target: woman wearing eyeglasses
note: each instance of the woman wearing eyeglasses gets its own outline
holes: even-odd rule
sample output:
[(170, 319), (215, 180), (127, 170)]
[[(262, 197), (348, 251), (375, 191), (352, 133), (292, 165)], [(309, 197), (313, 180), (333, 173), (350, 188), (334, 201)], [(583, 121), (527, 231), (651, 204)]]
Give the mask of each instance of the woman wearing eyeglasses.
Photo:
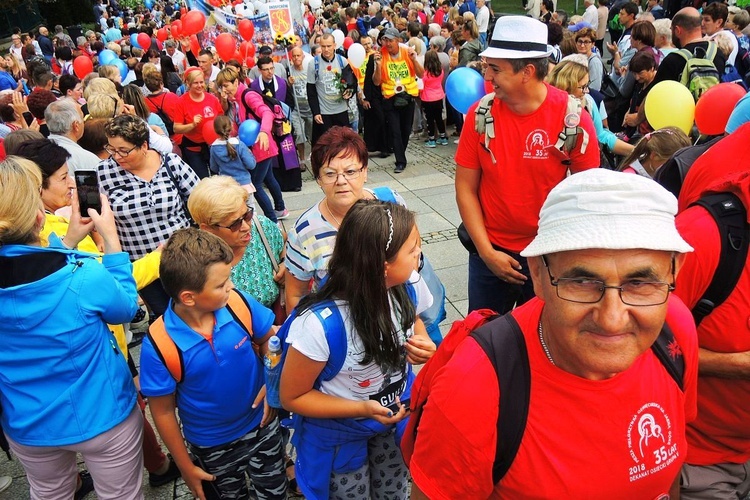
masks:
[(586, 56), (588, 60), (589, 82), (589, 88), (599, 91), (601, 88), (604, 71), (604, 66), (599, 54), (593, 51), (596, 34), (595, 30), (588, 28), (583, 28), (575, 33), (575, 40), (578, 53)]
[(193, 218), (200, 228), (220, 237), (232, 248), (234, 255), (231, 278), (237, 288), (248, 293), (265, 306), (270, 308), (279, 295), (280, 288), (283, 284), (285, 266), (283, 262), (284, 238), (277, 225), (261, 214), (254, 215), (262, 229), (276, 262), (280, 263), (278, 272), (274, 272), (272, 263), (258, 230), (253, 221), (254, 209), (247, 206), (249, 193), (230, 176), (216, 175), (200, 181), (190, 195), (188, 207)]
[[(148, 148), (149, 127), (141, 118), (129, 115), (119, 115), (104, 125), (107, 142), (105, 149), (111, 156), (99, 164), (98, 177), (100, 188), (107, 196), (112, 207), (123, 249), (129, 253), (131, 260), (139, 259), (165, 242), (174, 231), (192, 225), (184, 202), (199, 180), (195, 172), (178, 156), (172, 153), (162, 154)], [(168, 303), (168, 297), (158, 280), (141, 291), (141, 296), (157, 316), (163, 313)]]
[[(308, 294), (312, 286), (317, 289), (327, 275), (329, 262), (341, 222), (351, 207), (360, 199), (379, 199), (405, 206), (405, 202), (401, 196), (388, 188), (366, 189), (368, 152), (363, 139), (348, 127), (333, 127), (318, 139), (311, 153), (312, 172), (325, 197), (302, 214), (288, 233), (287, 256), (287, 271), (285, 281), (286, 309), (289, 313), (304, 295)], [(433, 298), (433, 306), (420, 315), (430, 336), (435, 343), (439, 343), (441, 338), (438, 325), (445, 316), (444, 302), (445, 290), (425, 257), (420, 273), (427, 283)]]

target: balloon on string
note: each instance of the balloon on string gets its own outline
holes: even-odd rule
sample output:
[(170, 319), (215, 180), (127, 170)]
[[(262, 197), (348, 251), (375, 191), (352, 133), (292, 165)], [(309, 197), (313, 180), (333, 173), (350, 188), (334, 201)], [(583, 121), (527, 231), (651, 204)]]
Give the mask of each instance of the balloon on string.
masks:
[(120, 59), (117, 59), (111, 63), (110, 64), (117, 66), (121, 76), (121, 79), (124, 80), (127, 76), (129, 69), (127, 65), (124, 61)]
[(197, 10), (190, 10), (183, 18), (183, 30), (185, 34), (196, 34), (204, 29), (206, 21), (206, 17), (201, 11)]
[(171, 23), (170, 28), (171, 35), (175, 38), (181, 37), (180, 36), (184, 33), (182, 33), (182, 23), (180, 20), (176, 20)]
[(242, 19), (237, 25), (238, 30), (243, 40), (248, 41), (252, 40), (254, 33), (254, 26), (252, 22), (248, 19)]
[(238, 132), (238, 137), (240, 141), (244, 144), (249, 147), (253, 146), (257, 140), (258, 136), (260, 132), (260, 124), (254, 120), (248, 119), (243, 122), (239, 127)]
[(255, 46), (251, 42), (247, 41), (243, 41), (240, 45), (239, 51), (241, 56), (240, 60), (244, 60), (250, 57), (254, 57), (256, 52)]
[(656, 130), (669, 126), (674, 126), (689, 134), (692, 127), (695, 115), (695, 102), (692, 94), (685, 85), (673, 80), (665, 80), (655, 85), (648, 93), (644, 102), (644, 106), (646, 117), (652, 128)]
[(335, 45), (337, 49), (343, 46), (345, 36), (344, 34), (341, 30), (337, 29), (332, 32), (335, 41)]
[(484, 80), (481, 74), (473, 69), (465, 67), (461, 67), (452, 71), (446, 80), (445, 85), (446, 96), (452, 106), (457, 110), (463, 114), (467, 113), (470, 107), (485, 95)]
[(166, 28), (162, 27), (163, 28), (158, 29), (156, 35), (157, 39), (162, 42), (166, 41), (168, 37), (168, 34)]
[(249, 57), (245, 59), (245, 65), (248, 69), (252, 69), (256, 64), (254, 57)]
[(136, 38), (139, 45), (144, 51), (148, 51), (151, 46), (151, 38), (148, 34), (144, 33), (139, 33)]
[(214, 119), (211, 119), (204, 122), (202, 126), (202, 133), (204, 141), (210, 146), (215, 141), (219, 138), (214, 129)]
[(190, 40), (191, 52), (197, 57), (199, 53), (201, 50), (201, 46), (199, 41), (197, 35), (194, 34), (190, 36)]
[(113, 63), (111, 62), (118, 58), (114, 51), (109, 49), (105, 49), (100, 52), (98, 56), (98, 60), (100, 65), (108, 65)]
[(81, 55), (75, 58), (73, 62), (73, 67), (75, 74), (78, 78), (83, 79), (87, 75), (93, 72), (93, 64), (91, 60), (88, 56)]
[(309, 0), (309, 4), (311, 9), (315, 10), (320, 8), (322, 4), (322, 0)]
[(352, 66), (357, 68), (361, 67), (364, 63), (366, 58), (366, 50), (361, 44), (357, 43), (352, 43), (348, 49), (348, 53), (347, 53), (349, 61)]
[(730, 116), (737, 103), (746, 93), (745, 89), (740, 85), (728, 82), (726, 83), (721, 83), (712, 87), (701, 96), (696, 104), (695, 111), (695, 122), (698, 129), (703, 135), (720, 135), (724, 133)]
[(130, 42), (132, 47), (141, 48), (142, 48), (138, 42), (138, 34), (136, 33), (134, 33), (130, 35)]
[(215, 40), (215, 46), (217, 53), (221, 59), (225, 62), (231, 59), (234, 55), (237, 49), (236, 39), (229, 33), (220, 33)]
[(348, 36), (344, 38), (343, 45), (344, 49), (348, 50), (354, 42), (354, 40)]

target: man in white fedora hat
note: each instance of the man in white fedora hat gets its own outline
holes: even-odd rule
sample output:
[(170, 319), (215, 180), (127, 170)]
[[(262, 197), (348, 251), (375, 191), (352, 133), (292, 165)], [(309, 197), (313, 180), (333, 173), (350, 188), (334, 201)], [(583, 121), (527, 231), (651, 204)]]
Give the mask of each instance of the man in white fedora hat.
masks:
[[(547, 28), (542, 22), (521, 16), (503, 16), (497, 22), (487, 49), (481, 53), (485, 68), (484, 79), (492, 84), (495, 96), (490, 105), (482, 107), (483, 101), (469, 110), (455, 157), (457, 165), (455, 181), (457, 203), (463, 223), (475, 248), (469, 251), (469, 311), (487, 308), (503, 313), (529, 299), (533, 293), (525, 260), (518, 254), (532, 239), (536, 232), (539, 210), (549, 191), (569, 174), (600, 166), (599, 151), (591, 118), (586, 112), (570, 113), (568, 94), (545, 83), (551, 49), (547, 44)], [(559, 146), (563, 134), (572, 148)], [(477, 118), (487, 125), (478, 127)], [(581, 132), (564, 135), (569, 130)]]
[[(528, 259), (536, 297), (505, 316), (486, 322), (461, 341), (448, 361), (437, 371), (427, 363), (415, 382), (411, 402), (418, 420), (409, 467), (413, 478), (412, 499), (492, 498), (579, 499), (589, 498), (660, 499), (678, 498), (680, 469), (687, 455), (685, 424), (696, 417), (698, 349), (694, 323), (687, 307), (671, 293), (685, 253), (693, 250), (675, 228), (676, 199), (660, 185), (644, 177), (595, 168), (569, 177), (551, 190), (541, 210), (538, 233), (520, 254)], [(434, 373), (426, 403), (421, 407), (423, 374)], [(450, 347), (447, 337), (441, 349)]]

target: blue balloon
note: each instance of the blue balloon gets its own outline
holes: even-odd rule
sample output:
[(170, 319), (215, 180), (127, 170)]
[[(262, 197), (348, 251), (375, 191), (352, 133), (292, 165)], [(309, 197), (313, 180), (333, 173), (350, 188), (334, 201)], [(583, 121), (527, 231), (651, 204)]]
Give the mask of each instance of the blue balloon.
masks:
[(128, 73), (129, 69), (127, 65), (124, 61), (120, 59), (117, 59), (110, 64), (117, 66), (118, 69), (120, 73), (122, 79), (123, 81), (126, 77)]
[(137, 33), (134, 33), (130, 35), (130, 38), (131, 46), (138, 48), (143, 48), (138, 44), (137, 37)]
[(152, 0), (144, 0), (144, 5), (147, 9), (151, 10), (152, 9), (154, 5), (154, 1)]
[(246, 119), (240, 126), (238, 130), (238, 137), (242, 143), (251, 148), (255, 143), (257, 139), (260, 132), (260, 124), (256, 121), (252, 119)]
[(741, 126), (749, 121), (750, 121), (750, 94), (747, 94), (738, 101), (728, 120), (725, 130), (727, 134), (731, 134)]
[(445, 90), (447, 99), (454, 108), (463, 114), (467, 113), (470, 107), (485, 95), (484, 79), (482, 75), (476, 70), (464, 67), (460, 67), (451, 72), (445, 82)]
[(98, 60), (100, 65), (107, 65), (112, 64), (112, 62), (118, 58), (115, 52), (109, 49), (105, 49), (100, 52), (98, 56)]

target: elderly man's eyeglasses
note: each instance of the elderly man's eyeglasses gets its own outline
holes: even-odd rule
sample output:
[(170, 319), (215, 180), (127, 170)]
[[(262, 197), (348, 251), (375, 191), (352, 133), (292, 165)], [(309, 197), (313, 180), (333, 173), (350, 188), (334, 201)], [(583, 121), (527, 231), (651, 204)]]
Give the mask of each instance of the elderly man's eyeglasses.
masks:
[(670, 292), (674, 290), (675, 266), (675, 259), (672, 255), (672, 283), (637, 279), (633, 279), (619, 286), (606, 285), (603, 281), (586, 278), (554, 278), (548, 265), (546, 257), (542, 257), (550, 279), (550, 284), (556, 288), (557, 296), (561, 299), (571, 302), (589, 304), (598, 303), (603, 297), (607, 289), (615, 289), (619, 291), (620, 298), (624, 304), (634, 306), (651, 306), (664, 304), (667, 300)]
[(214, 224), (215, 227), (223, 228), (228, 229), (232, 232), (236, 232), (239, 231), (242, 225), (243, 221), (250, 225), (252, 221), (254, 213), (254, 209), (251, 207), (249, 207), (245, 214), (237, 219), (227, 226), (223, 226), (219, 224)]
[(103, 148), (107, 153), (114, 157), (116, 155), (120, 157), (120, 158), (124, 158), (128, 156), (131, 152), (138, 148), (138, 146), (134, 146), (128, 150), (120, 150), (109, 145), (108, 145)]
[(352, 180), (358, 178), (360, 174), (365, 167), (358, 168), (360, 169), (349, 168), (343, 172), (327, 171), (320, 173), (319, 178), (322, 184), (333, 184), (337, 182), (339, 176), (343, 176), (347, 181)]

